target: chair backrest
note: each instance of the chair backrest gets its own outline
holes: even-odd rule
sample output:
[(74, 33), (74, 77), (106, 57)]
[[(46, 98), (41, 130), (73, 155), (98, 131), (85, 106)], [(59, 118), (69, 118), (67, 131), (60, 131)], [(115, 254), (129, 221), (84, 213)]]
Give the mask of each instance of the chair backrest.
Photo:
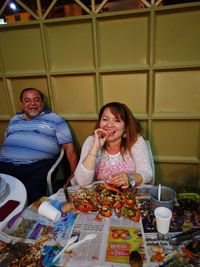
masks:
[(53, 191), (57, 191), (52, 187), (54, 187), (53, 182), (55, 183), (55, 181), (66, 181), (66, 177), (62, 169), (62, 165), (61, 164), (64, 157), (64, 150), (65, 149), (61, 148), (60, 154), (58, 158), (54, 164), (52, 166), (48, 172), (47, 177), (47, 194), (50, 195), (51, 195), (56, 192)]
[(152, 170), (153, 176), (151, 184), (154, 185), (155, 183), (155, 166), (152, 152), (149, 140), (146, 140), (146, 143), (148, 150), (149, 157)]

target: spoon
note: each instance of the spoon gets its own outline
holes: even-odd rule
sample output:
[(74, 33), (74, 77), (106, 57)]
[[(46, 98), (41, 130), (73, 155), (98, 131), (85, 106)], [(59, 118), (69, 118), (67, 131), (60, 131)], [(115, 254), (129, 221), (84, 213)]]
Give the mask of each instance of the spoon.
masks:
[(55, 262), (67, 248), (69, 246), (75, 242), (78, 238), (78, 235), (74, 235), (76, 236), (71, 237), (68, 241), (64, 248), (55, 256), (52, 262)]
[(68, 246), (66, 250), (67, 252), (83, 243), (88, 240), (92, 240), (92, 239), (96, 238), (97, 234), (91, 233), (93, 234), (89, 234), (84, 237), (85, 238), (75, 243), (70, 246)]
[(159, 184), (158, 189), (158, 201), (162, 200), (161, 199), (161, 184)]

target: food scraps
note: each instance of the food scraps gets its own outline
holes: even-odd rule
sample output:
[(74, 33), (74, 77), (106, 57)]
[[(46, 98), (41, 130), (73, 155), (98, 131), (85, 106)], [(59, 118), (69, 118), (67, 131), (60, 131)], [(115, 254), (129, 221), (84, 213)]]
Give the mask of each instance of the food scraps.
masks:
[(151, 251), (152, 249), (153, 254), (151, 258), (151, 261), (154, 262), (162, 263), (164, 259), (164, 254), (165, 256), (164, 252), (164, 249), (162, 247), (156, 246), (152, 246)]
[[(117, 188), (112, 186), (107, 183), (99, 183), (94, 185), (90, 188), (81, 188), (71, 194), (71, 199), (73, 204), (76, 211), (85, 213), (95, 211), (100, 215), (106, 217), (110, 217), (113, 212), (119, 217), (124, 216), (122, 217), (135, 221), (133, 222), (138, 222), (140, 219), (140, 211), (137, 205), (136, 200), (136, 189), (134, 188), (123, 189)], [(99, 215), (97, 219), (99, 220)]]

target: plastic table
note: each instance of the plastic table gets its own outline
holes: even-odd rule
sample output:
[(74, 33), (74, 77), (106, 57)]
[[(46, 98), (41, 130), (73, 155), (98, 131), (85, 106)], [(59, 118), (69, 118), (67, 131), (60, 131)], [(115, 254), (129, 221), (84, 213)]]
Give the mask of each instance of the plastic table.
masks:
[(8, 193), (5, 194), (5, 198), (3, 195), (2, 198), (0, 200), (0, 207), (1, 207), (10, 200), (15, 200), (20, 202), (20, 203), (4, 220), (0, 222), (0, 229), (2, 229), (9, 220), (19, 213), (26, 207), (27, 203), (27, 194), (26, 189), (22, 182), (20, 181), (16, 178), (12, 176), (5, 174), (0, 174), (2, 178), (6, 181), (8, 189)]

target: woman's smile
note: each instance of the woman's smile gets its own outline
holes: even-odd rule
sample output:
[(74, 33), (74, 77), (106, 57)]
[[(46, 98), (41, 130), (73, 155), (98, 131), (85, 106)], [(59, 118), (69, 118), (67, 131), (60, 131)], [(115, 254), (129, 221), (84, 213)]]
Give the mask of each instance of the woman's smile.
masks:
[(100, 123), (100, 128), (104, 130), (105, 130), (108, 135), (107, 141), (113, 141), (117, 140), (121, 138), (124, 132), (125, 128), (125, 123), (121, 120), (122, 119), (113, 115), (109, 108), (106, 108), (104, 112), (103, 113)]

